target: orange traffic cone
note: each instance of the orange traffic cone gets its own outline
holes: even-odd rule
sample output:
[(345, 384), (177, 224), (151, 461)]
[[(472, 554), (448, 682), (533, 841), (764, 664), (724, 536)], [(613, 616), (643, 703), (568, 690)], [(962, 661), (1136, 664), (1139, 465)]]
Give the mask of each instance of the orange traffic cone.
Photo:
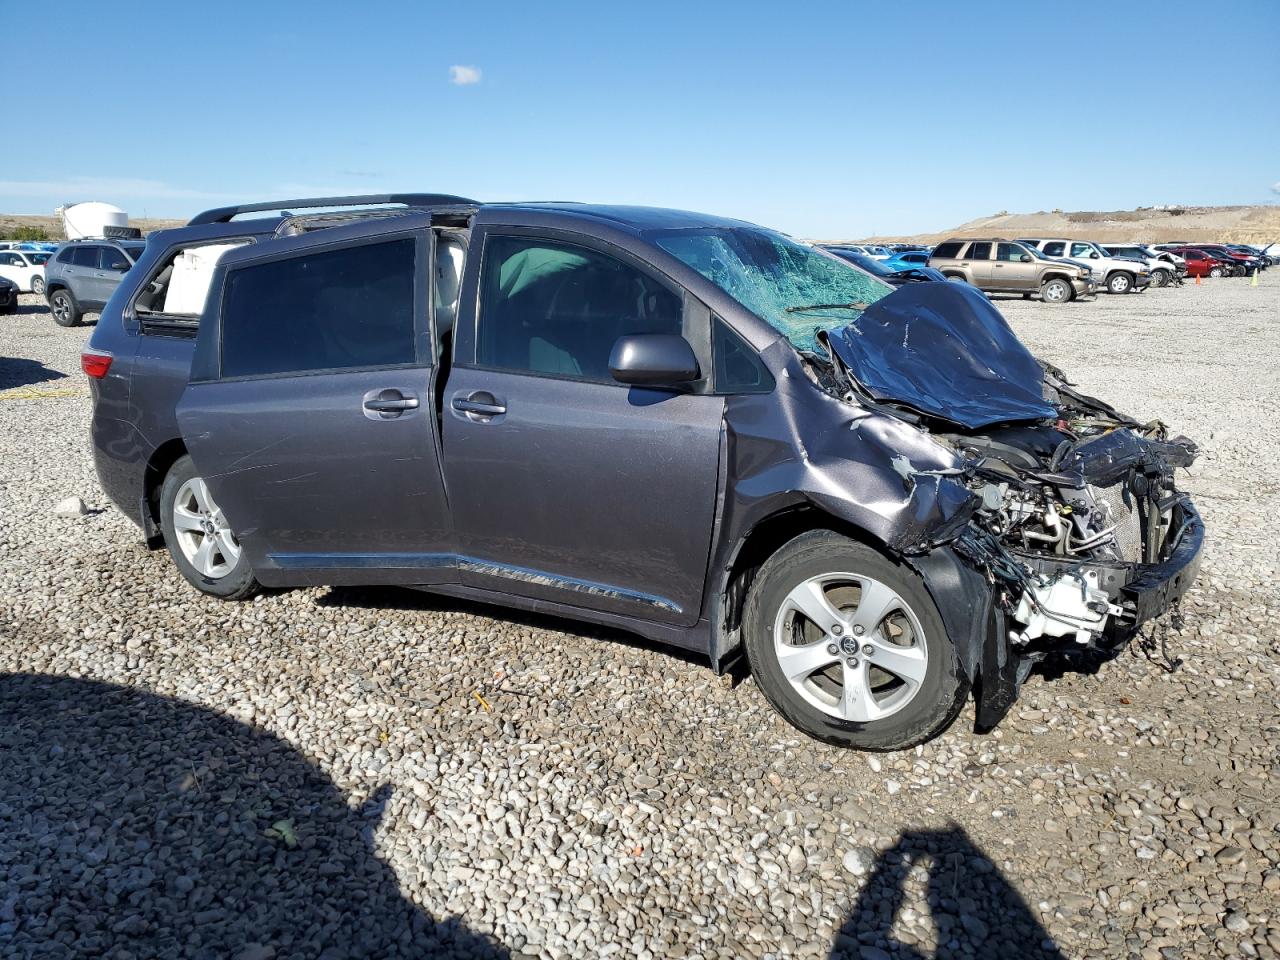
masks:
[(1197, 274), (1195, 278), (1195, 284), (1197, 285), (1201, 285), (1201, 275)]

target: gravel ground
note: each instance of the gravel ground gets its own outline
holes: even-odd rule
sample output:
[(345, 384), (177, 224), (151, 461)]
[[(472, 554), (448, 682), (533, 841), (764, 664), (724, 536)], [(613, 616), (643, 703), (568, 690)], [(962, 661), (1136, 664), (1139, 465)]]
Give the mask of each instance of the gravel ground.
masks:
[[(1188, 479), (1210, 527), (1206, 563), (1169, 643), (1183, 667), (1170, 675), (1136, 649), (1098, 668), (1037, 673), (1004, 724), (987, 737), (971, 733), (971, 711), (945, 736), (905, 754), (867, 757), (807, 741), (775, 717), (751, 682), (728, 685), (698, 663), (601, 630), (398, 590), (314, 589), (270, 593), (239, 605), (199, 597), (98, 491), (85, 434), (90, 405), (76, 358), (88, 332), (56, 328), (36, 297), (24, 297), (20, 316), (0, 318), (0, 956), (225, 957), (234, 958), (436, 956), (637, 957), (1280, 957), (1280, 849), (1278, 667), (1280, 442), (1270, 429), (1280, 418), (1280, 269), (1254, 287), (1235, 279), (1057, 307), (1010, 299), (1000, 304), (1032, 348), (1123, 409), (1197, 438), (1205, 452)], [(87, 517), (54, 517), (53, 505), (75, 495), (91, 507)]]

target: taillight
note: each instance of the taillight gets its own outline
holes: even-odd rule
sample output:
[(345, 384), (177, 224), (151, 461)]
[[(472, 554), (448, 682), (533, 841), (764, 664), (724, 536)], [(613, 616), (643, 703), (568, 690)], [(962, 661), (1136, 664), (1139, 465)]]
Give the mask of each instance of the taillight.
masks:
[(92, 379), (103, 379), (107, 374), (112, 362), (112, 356), (108, 354), (84, 352), (81, 357), (81, 364), (83, 372)]

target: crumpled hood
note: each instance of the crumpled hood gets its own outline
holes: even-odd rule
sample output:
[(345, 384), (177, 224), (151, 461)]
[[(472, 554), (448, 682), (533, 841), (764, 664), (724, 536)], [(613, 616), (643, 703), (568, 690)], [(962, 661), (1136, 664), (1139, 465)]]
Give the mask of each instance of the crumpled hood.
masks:
[(857, 320), (843, 328), (825, 333), (833, 352), (874, 399), (902, 403), (916, 410), (972, 430), (1002, 423), (1056, 418), (1057, 410), (1044, 398), (1043, 369), (1006, 323), (999, 311), (979, 291), (965, 284), (951, 282), (910, 284), (868, 306)]

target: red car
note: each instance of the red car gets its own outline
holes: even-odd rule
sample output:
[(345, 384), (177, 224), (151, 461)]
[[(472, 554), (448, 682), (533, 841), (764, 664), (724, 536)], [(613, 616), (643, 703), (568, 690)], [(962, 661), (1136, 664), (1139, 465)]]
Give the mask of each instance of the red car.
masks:
[(1199, 248), (1210, 254), (1229, 261), (1239, 267), (1239, 276), (1262, 268), (1262, 259), (1236, 250), (1223, 244), (1212, 244), (1199, 244)]
[(1227, 276), (1234, 272), (1234, 264), (1227, 262), (1222, 258), (1214, 256), (1199, 248), (1189, 247), (1178, 247), (1165, 249), (1183, 258), (1186, 263), (1187, 275), (1193, 277), (1218, 277)]

